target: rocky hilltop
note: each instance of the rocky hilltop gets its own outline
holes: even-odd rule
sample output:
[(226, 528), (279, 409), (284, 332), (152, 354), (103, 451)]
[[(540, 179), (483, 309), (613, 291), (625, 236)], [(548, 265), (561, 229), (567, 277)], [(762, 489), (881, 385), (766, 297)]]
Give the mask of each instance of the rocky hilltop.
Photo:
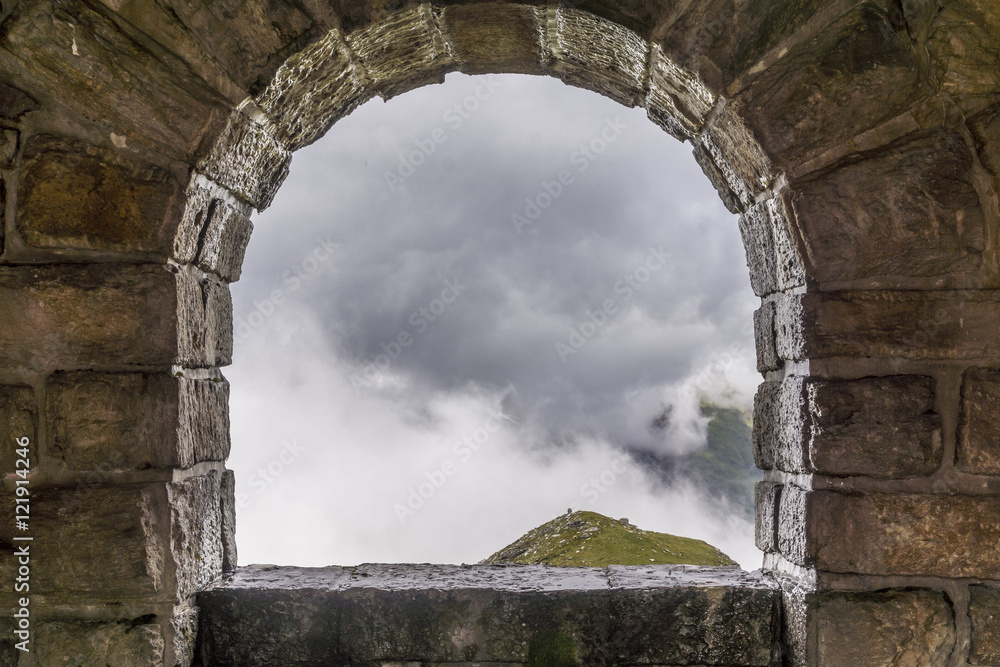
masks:
[(569, 512), (530, 531), (513, 543), (481, 562), (492, 564), (546, 564), (558, 566), (603, 567), (610, 565), (687, 564), (707, 566), (737, 565), (734, 561), (718, 549), (701, 540), (642, 530), (623, 519), (616, 520), (591, 511)]

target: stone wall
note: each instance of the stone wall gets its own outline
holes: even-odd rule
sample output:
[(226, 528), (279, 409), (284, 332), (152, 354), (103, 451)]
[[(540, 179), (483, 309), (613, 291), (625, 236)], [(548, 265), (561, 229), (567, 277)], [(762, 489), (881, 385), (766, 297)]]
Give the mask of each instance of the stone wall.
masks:
[[(1000, 205), (1000, 11), (991, 0), (804, 0), (558, 3), (263, 0), (200, 3), (187, 0), (2, 0), (0, 9), (0, 415), (5, 507), (16, 502), (12, 438), (30, 438), (33, 654), (19, 657), (8, 634), (0, 640), (0, 661), (48, 665), (61, 655), (78, 664), (187, 664), (192, 660), (197, 611), (193, 595), (236, 563), (225, 380), (219, 369), (232, 359), (232, 316), (228, 285), (238, 277), (254, 210), (266, 207), (287, 173), (290, 156), (364, 101), (440, 81), (448, 71), (542, 73), (648, 111), (651, 120), (693, 147), (696, 158), (730, 210), (739, 214), (752, 286), (763, 302), (755, 318), (761, 386), (756, 399), (754, 446), (764, 479), (757, 487), (757, 534), (769, 575), (783, 587), (786, 659), (802, 665), (1000, 665), (1000, 442), (997, 438), (1000, 392)], [(12, 580), (15, 528), (0, 521), (3, 581)], [(5, 586), (0, 603), (7, 620), (17, 600)]]

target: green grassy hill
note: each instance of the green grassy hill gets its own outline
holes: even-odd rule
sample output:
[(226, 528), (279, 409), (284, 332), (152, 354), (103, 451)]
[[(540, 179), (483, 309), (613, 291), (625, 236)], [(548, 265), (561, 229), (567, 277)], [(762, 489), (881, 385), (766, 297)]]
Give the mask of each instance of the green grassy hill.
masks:
[(483, 563), (500, 564), (508, 563), (603, 567), (609, 565), (688, 564), (715, 566), (736, 564), (732, 559), (705, 541), (642, 530), (632, 525), (590, 511), (577, 511), (565, 514), (532, 530), (513, 543), (484, 560)]

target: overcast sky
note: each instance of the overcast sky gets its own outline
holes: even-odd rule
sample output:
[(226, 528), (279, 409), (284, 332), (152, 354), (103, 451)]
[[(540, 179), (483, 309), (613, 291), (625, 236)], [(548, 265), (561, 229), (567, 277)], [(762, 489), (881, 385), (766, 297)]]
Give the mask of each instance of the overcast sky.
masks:
[[(705, 444), (692, 385), (737, 404), (748, 405), (759, 378), (754, 369), (751, 316), (759, 301), (752, 295), (736, 218), (724, 208), (689, 151), (636, 110), (546, 77), (450, 75), (444, 85), (424, 87), (387, 102), (376, 98), (340, 122), (319, 142), (295, 154), (289, 177), (271, 208), (257, 216), (241, 282), (233, 286), (237, 335), (234, 365), (225, 372), (232, 385), (233, 470), (237, 473), (239, 562), (319, 565), (370, 562), (477, 562), (570, 507), (628, 518), (639, 527), (706, 539), (752, 570), (761, 565), (749, 522), (724, 518), (697, 488), (666, 488), (623, 453), (630, 448), (679, 453)], [(676, 419), (667, 433), (652, 430), (649, 423), (669, 405)]]

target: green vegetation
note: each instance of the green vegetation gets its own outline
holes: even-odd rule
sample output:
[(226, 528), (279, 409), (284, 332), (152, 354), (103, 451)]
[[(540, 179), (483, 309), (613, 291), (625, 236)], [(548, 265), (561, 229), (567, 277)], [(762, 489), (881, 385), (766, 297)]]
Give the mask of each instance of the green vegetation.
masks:
[(748, 411), (702, 403), (701, 412), (710, 419), (708, 426), (708, 441), (706, 447), (680, 458), (678, 472), (687, 477), (697, 486), (714, 496), (726, 499), (734, 510), (749, 518), (753, 516), (753, 487), (761, 475), (753, 460), (751, 436), (752, 428), (751, 416)]
[(601, 567), (613, 565), (686, 564), (716, 566), (737, 564), (715, 547), (700, 540), (641, 530), (623, 520), (618, 521), (594, 512), (577, 511), (565, 514), (532, 530), (513, 543), (482, 562), (496, 564), (511, 563)]

